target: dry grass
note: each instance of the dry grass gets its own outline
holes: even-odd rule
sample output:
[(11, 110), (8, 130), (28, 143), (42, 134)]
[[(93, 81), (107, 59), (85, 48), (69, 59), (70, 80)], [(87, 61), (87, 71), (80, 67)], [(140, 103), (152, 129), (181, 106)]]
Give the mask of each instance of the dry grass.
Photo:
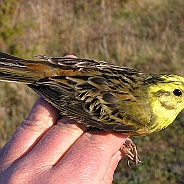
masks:
[(0, 124), (0, 147), (5, 144), (12, 134), (17, 126), (19, 125), (22, 120), (26, 118), (30, 109), (38, 96), (33, 93), (33, 91), (26, 86), (22, 84), (11, 83), (7, 83), (1, 82), (0, 85), (1, 90), (0, 91), (0, 105), (1, 103), (0, 110), (0, 117), (1, 115)]
[[(19, 2), (15, 8), (15, 13), (11, 22), (12, 26), (18, 23), (22, 24), (24, 32), (20, 35), (15, 35), (13, 41), (18, 47), (20, 52), (17, 55), (27, 58), (33, 58), (33, 54), (41, 54), (57, 56), (62, 56), (66, 54), (74, 54), (81, 57), (107, 61), (116, 64), (135, 68), (145, 72), (158, 73), (175, 73), (183, 75), (184, 71), (183, 65), (184, 63), (184, 0), (149, 0), (119, 0), (115, 1), (99, 0), (95, 0), (91, 1), (87, 0), (51, 0), (42, 0), (38, 1), (34, 0), (14, 0)], [(117, 170), (114, 183), (169, 183), (184, 183), (183, 168), (184, 163), (182, 138), (184, 138), (184, 117), (182, 113), (175, 123), (171, 127), (160, 133), (147, 137), (134, 140), (140, 145), (141, 156), (145, 164), (143, 167), (139, 167), (136, 171), (126, 171), (122, 162)], [(26, 117), (32, 105), (36, 98), (28, 88), (20, 84), (10, 84), (0, 83), (0, 113), (1, 117), (0, 124), (1, 146), (7, 141), (17, 125)], [(1, 50), (8, 51), (8, 45), (2, 44), (0, 39), (0, 44)], [(162, 146), (158, 145), (159, 140)]]

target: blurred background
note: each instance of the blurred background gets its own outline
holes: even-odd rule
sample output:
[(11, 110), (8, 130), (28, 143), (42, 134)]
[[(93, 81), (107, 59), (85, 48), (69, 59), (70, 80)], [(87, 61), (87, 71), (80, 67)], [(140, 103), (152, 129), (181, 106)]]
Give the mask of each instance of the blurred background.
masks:
[[(52, 56), (63, 56), (67, 54), (73, 54), (79, 57), (100, 60), (104, 60), (110, 63), (133, 68), (146, 72), (153, 73), (171, 73), (184, 76), (184, 0), (115, 0), (117, 1), (109, 0), (51, 0), (0, 0), (0, 50), (4, 52), (28, 59), (34, 59), (34, 55), (41, 54)], [(161, 132), (148, 136), (140, 138), (133, 138), (138, 148), (139, 155), (144, 163), (135, 170), (129, 169), (126, 165), (127, 160), (123, 159), (120, 163), (114, 175), (114, 184), (148, 184), (180, 184), (184, 183), (184, 112), (182, 112), (171, 126)], [(0, 146), (3, 146), (10, 138), (15, 129), (28, 114), (31, 107), (38, 96), (31, 91), (27, 86), (21, 84), (0, 82)]]

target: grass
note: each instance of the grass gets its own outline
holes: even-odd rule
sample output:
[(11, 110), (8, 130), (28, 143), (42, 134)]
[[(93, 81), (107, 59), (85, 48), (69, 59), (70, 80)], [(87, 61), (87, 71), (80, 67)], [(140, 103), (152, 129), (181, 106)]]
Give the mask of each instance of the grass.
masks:
[[(65, 0), (61, 1), (57, 0), (54, 1), (44, 0), (37, 2), (33, 0), (24, 1), (18, 0), (13, 0), (17, 2), (14, 11), (13, 21), (9, 21), (8, 30), (14, 25), (21, 25), (21, 31), (9, 37), (8, 42), (0, 40), (0, 47), (2, 51), (7, 51), (26, 58), (32, 58), (36, 54), (41, 54), (57, 56), (62, 56), (66, 54), (74, 54), (82, 58), (88, 58), (106, 61), (115, 64), (135, 68), (142, 71), (152, 73), (171, 73), (183, 75), (184, 71), (183, 65), (184, 63), (184, 11), (184, 0), (128, 0), (108, 1), (104, 0), (84, 1)], [(114, 184), (127, 183), (138, 184), (155, 183), (153, 184), (168, 183), (175, 184), (184, 183), (183, 171), (184, 171), (183, 141), (184, 137), (184, 113), (181, 113), (173, 124), (167, 129), (155, 134), (141, 138), (134, 138), (135, 143), (137, 144), (140, 155), (144, 163), (143, 166), (138, 167), (136, 171), (127, 169), (126, 164), (126, 160), (121, 161), (114, 175)], [(28, 115), (29, 111), (37, 96), (23, 84), (8, 84), (0, 82), (0, 113), (1, 117), (0, 124), (0, 145), (3, 145), (10, 137), (12, 133), (24, 118)]]
[(29, 89), (26, 85), (13, 83), (7, 83), (1, 82), (0, 85), (1, 90), (0, 91), (0, 105), (1, 103), (0, 110), (0, 117), (1, 115), (0, 122), (0, 146), (3, 146), (10, 138), (15, 129), (21, 122), (23, 120), (27, 117), (28, 113), (35, 101), (37, 97), (37, 95), (33, 93), (33, 91)]

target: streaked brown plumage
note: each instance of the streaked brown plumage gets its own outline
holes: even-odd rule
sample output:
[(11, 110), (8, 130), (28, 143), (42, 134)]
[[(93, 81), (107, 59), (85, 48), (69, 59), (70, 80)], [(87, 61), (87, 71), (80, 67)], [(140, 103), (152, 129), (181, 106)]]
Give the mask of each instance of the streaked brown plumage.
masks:
[[(41, 61), (24, 60), (1, 52), (0, 55), (0, 80), (10, 81), (25, 82), (30, 87), (54, 106), (61, 111), (61, 114), (76, 120), (86, 126), (90, 126), (106, 130), (107, 131), (123, 133), (129, 135), (146, 135), (152, 132), (151, 130), (153, 127), (155, 122), (153, 120), (156, 116), (151, 107), (151, 102), (148, 97), (148, 87), (151, 85), (156, 85), (159, 83), (166, 83), (165, 79), (160, 75), (152, 74), (144, 74), (133, 69), (106, 64), (106, 62), (75, 58), (58, 58), (43, 56), (37, 56)], [(154, 131), (158, 131), (156, 128)]]
[(184, 107), (184, 101), (182, 93), (184, 92), (184, 78), (176, 75), (169, 75), (147, 74), (129, 68), (110, 65), (105, 62), (76, 58), (59, 58), (43, 56), (36, 56), (42, 60), (37, 61), (21, 59), (4, 53), (0, 52), (0, 80), (9, 81), (24, 82), (31, 88), (60, 111), (62, 115), (65, 115), (88, 127), (94, 127), (106, 130), (106, 131), (122, 133), (127, 135), (140, 136), (146, 135), (160, 130), (168, 126), (174, 120), (177, 115)]
[[(135, 121), (141, 125), (149, 121), (151, 114), (150, 110), (145, 103), (142, 102), (143, 98), (135, 95), (140, 86), (146, 83), (147, 75), (132, 69), (109, 65), (105, 62), (100, 62), (91, 60), (87, 60), (72, 58), (55, 58), (43, 56), (36, 56), (44, 61), (30, 61), (21, 59), (2, 53), (0, 55), (0, 80), (5, 80), (25, 82), (30, 87), (40, 95), (61, 111), (62, 114), (76, 120), (86, 126), (90, 126), (100, 128), (108, 131), (124, 133), (131, 135), (137, 135), (135, 126), (132, 126), (130, 120)], [(133, 115), (132, 111), (138, 111), (135, 109), (142, 109), (139, 114)], [(129, 108), (131, 112), (128, 111)]]

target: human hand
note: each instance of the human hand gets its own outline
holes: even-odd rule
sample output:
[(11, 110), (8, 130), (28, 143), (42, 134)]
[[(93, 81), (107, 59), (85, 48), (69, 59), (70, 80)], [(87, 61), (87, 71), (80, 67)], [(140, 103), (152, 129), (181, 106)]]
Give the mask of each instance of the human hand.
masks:
[(17, 129), (8, 143), (4, 147), (0, 149), (0, 183), (3, 184), (11, 183), (12, 184), (16, 183), (23, 184), (27, 183), (34, 184), (42, 183), (47, 184), (83, 183), (106, 184), (112, 183), (113, 175), (115, 169), (119, 161), (122, 157), (122, 154), (119, 150), (127, 137), (124, 135), (108, 133), (104, 131), (95, 129), (88, 130), (84, 127), (81, 126), (74, 121), (64, 117), (61, 118), (58, 111), (52, 106), (41, 98), (39, 98), (33, 107), (27, 119), (23, 121), (21, 125)]

